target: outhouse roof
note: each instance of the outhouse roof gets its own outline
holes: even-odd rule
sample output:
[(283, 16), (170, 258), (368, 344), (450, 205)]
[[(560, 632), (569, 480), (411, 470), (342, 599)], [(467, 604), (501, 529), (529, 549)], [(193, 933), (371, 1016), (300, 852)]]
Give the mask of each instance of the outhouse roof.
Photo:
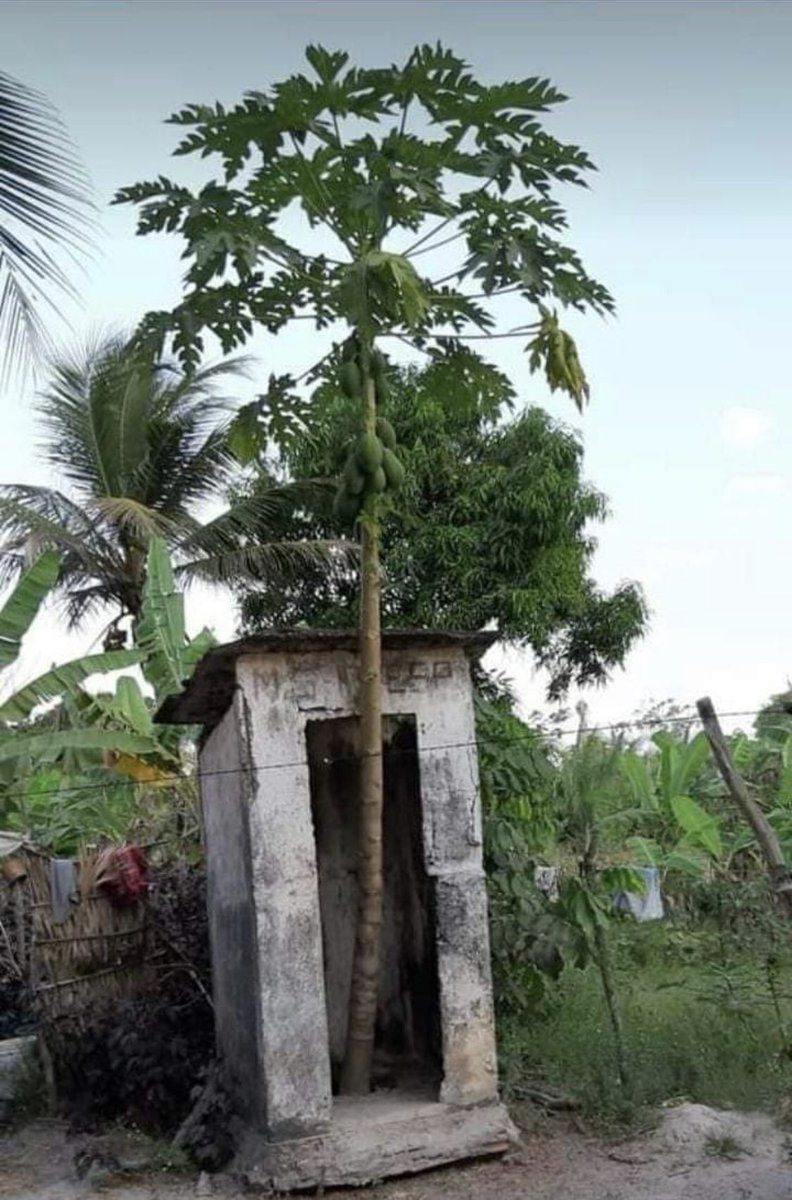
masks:
[[(304, 629), (273, 629), (214, 647), (201, 660), (181, 693), (166, 697), (155, 715), (155, 721), (164, 724), (202, 725), (209, 730), (220, 721), (230, 705), (236, 684), (236, 661), (242, 657), (272, 653), (293, 654), (357, 650), (359, 637), (357, 631)], [(383, 651), (419, 652), (445, 648), (460, 648), (471, 658), (478, 658), (498, 639), (496, 631), (469, 632), (448, 630), (430, 630), (396, 629), (382, 632)]]

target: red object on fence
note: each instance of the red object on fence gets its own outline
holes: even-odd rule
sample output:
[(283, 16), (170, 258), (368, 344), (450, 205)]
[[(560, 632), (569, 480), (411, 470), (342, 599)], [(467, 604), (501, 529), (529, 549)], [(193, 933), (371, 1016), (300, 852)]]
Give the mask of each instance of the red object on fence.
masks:
[(109, 849), (102, 854), (97, 862), (96, 885), (115, 907), (132, 907), (148, 892), (149, 885), (146, 876), (147, 864), (144, 852), (138, 845), (126, 845)]

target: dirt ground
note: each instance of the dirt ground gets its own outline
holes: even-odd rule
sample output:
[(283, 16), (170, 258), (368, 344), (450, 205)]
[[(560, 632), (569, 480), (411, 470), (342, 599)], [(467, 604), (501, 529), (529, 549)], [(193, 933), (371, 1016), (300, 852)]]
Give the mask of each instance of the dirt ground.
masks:
[[(792, 1200), (792, 1138), (764, 1116), (721, 1112), (686, 1103), (665, 1111), (655, 1131), (626, 1141), (604, 1141), (577, 1131), (565, 1121), (547, 1119), (523, 1135), (523, 1146), (504, 1158), (396, 1181), (360, 1194), (371, 1200), (596, 1200)], [(20, 1131), (0, 1136), (0, 1196), (5, 1200), (88, 1200), (93, 1196), (117, 1200), (192, 1200), (193, 1196), (226, 1200), (244, 1194), (238, 1183), (228, 1177), (178, 1176), (147, 1170), (139, 1142), (119, 1142), (119, 1134), (99, 1139), (69, 1138), (62, 1122), (39, 1120)]]

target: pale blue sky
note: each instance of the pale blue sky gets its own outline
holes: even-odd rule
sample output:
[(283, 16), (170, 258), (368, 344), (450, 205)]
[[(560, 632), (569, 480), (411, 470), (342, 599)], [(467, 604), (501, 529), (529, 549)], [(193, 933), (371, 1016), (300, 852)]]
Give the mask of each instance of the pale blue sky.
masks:
[[(650, 633), (609, 687), (588, 697), (596, 719), (617, 720), (651, 696), (689, 702), (708, 691), (722, 708), (753, 708), (790, 675), (792, 465), (787, 358), (792, 312), (792, 157), (792, 4), (755, 1), (736, 3), (467, 0), (269, 3), (264, 0), (54, 0), (0, 0), (0, 65), (43, 91), (58, 105), (85, 160), (102, 204), (123, 184), (163, 172), (184, 178), (190, 164), (169, 158), (176, 134), (162, 119), (188, 101), (234, 100), (298, 68), (306, 41), (348, 49), (355, 59), (377, 64), (400, 58), (418, 41), (441, 40), (466, 57), (482, 79), (545, 75), (572, 98), (552, 121), (553, 131), (586, 147), (601, 169), (590, 192), (561, 193), (573, 216), (572, 241), (619, 302), (618, 320), (573, 322), (593, 387), (592, 403), (583, 420), (587, 474), (611, 499), (613, 517), (601, 533), (595, 574), (606, 585), (632, 577), (644, 584), (653, 613)], [(178, 245), (171, 239), (134, 239), (132, 210), (106, 209), (100, 257), (84, 280), (82, 309), (70, 314), (77, 332), (99, 322), (133, 322), (147, 309), (174, 301), (179, 293)], [(0, 475), (3, 481), (42, 480), (30, 416), (30, 394), (12, 388), (3, 396), (4, 430)], [(509, 370), (522, 393), (575, 424), (571, 408), (549, 399), (516, 350), (500, 342), (493, 357)], [(306, 332), (260, 345), (263, 372), (292, 368)], [(227, 601), (194, 596), (192, 623), (212, 619), (231, 632)], [(529, 663), (509, 660), (529, 707), (542, 695)], [(61, 651), (48, 639), (35, 650), (37, 663)]]

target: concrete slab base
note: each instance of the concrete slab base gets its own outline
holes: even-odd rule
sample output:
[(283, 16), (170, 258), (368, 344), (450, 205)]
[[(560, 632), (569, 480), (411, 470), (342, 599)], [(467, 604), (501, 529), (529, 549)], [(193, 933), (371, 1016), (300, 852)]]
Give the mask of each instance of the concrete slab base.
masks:
[(286, 1192), (319, 1187), (363, 1186), (389, 1177), (421, 1172), (450, 1163), (503, 1153), (518, 1141), (518, 1134), (504, 1106), (496, 1101), (471, 1107), (457, 1107), (406, 1094), (376, 1093), (368, 1097), (335, 1099), (329, 1128), (320, 1134), (271, 1143), (250, 1134), (234, 1165), (251, 1188)]

